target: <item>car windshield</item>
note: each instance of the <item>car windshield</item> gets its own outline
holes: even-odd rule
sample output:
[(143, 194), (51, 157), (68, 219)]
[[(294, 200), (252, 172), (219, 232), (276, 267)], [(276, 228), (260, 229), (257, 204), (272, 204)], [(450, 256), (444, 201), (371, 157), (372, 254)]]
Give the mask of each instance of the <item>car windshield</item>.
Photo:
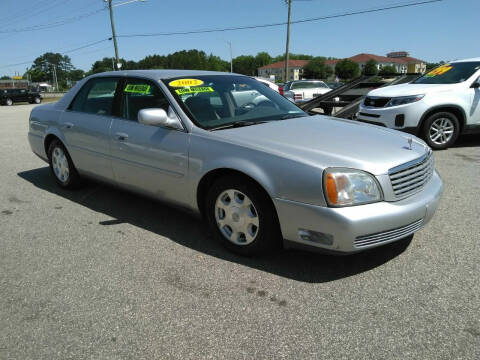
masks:
[(320, 88), (325, 88), (329, 87), (324, 83), (322, 82), (308, 81), (302, 81), (298, 82), (292, 83), (291, 87), (292, 91), (294, 89), (301, 89)]
[(199, 126), (205, 129), (225, 128), (234, 126), (253, 125), (261, 122), (282, 120), (291, 118), (309, 116), (307, 114), (291, 102), (268, 87), (258, 81), (245, 76), (231, 75), (209, 75), (207, 76), (199, 76), (175, 78), (164, 80), (170, 91), (194, 122)]
[(457, 63), (445, 64), (438, 67), (413, 82), (415, 84), (448, 84), (459, 83), (465, 81), (469, 78), (478, 70), (480, 70), (480, 62), (459, 62)]

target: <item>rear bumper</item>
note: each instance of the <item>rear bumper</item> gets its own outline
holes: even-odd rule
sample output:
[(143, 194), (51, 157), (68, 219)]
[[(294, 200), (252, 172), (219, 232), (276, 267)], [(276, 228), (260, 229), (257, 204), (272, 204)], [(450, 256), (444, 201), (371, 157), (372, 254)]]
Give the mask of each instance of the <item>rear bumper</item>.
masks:
[(277, 210), (283, 236), (288, 241), (333, 252), (348, 253), (357, 252), (389, 243), (402, 239), (414, 233), (426, 225), (434, 215), (443, 190), (442, 181), (436, 171), (431, 179), (421, 192), (400, 201), (392, 202), (382, 202), (358, 206), (339, 208), (332, 208), (305, 204), (279, 199), (274, 199), (274, 203)]

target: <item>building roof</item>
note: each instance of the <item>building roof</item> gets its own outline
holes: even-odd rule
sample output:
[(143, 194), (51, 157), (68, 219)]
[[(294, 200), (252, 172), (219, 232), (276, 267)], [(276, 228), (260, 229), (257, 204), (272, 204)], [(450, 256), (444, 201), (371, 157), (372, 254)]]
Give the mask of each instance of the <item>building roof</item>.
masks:
[[(310, 60), (289, 60), (289, 67), (298, 67), (302, 68), (310, 62)], [(279, 62), (274, 63), (258, 68), (261, 69), (279, 69), (277, 68), (283, 69), (285, 66), (285, 61), (281, 61)]]
[[(403, 57), (399, 57), (395, 58), (376, 55), (374, 54), (363, 53), (347, 58), (350, 60), (357, 63), (365, 63), (370, 60), (374, 60), (378, 63), (394, 63), (403, 64), (420, 63), (424, 63), (424, 61), (409, 56)], [(335, 59), (333, 60), (326, 60), (326, 65), (334, 65), (342, 59)]]

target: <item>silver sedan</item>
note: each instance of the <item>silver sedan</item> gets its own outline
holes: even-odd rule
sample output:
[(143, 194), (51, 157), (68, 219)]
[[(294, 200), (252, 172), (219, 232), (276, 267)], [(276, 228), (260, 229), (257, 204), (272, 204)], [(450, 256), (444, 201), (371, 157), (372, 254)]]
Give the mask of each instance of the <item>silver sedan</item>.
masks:
[(33, 152), (49, 163), (54, 179), (62, 188), (77, 188), (83, 178), (98, 179), (194, 211), (205, 218), (216, 238), (231, 250), (241, 254), (257, 254), (277, 247), (308, 246), (335, 253), (349, 253), (371, 248), (407, 237), (423, 227), (433, 216), (443, 189), (442, 181), (435, 170), (432, 150), (419, 139), (385, 128), (322, 116), (310, 116), (279, 94), (253, 79), (241, 75), (198, 71), (156, 70), (102, 73), (82, 80), (57, 103), (38, 106), (32, 110), (28, 136)]

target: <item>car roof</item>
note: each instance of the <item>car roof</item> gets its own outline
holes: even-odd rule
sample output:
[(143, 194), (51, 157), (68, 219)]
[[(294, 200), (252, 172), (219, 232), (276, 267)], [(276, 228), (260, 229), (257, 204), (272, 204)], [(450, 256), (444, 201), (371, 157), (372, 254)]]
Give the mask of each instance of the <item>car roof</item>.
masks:
[(480, 57), (476, 57), (478, 58), (473, 58), (458, 60), (451, 61), (450, 63), (467, 62), (480, 62)]
[(135, 70), (117, 71), (105, 72), (92, 75), (91, 77), (116, 76), (128, 76), (148, 78), (155, 80), (172, 78), (185, 76), (185, 77), (213, 75), (236, 75), (243, 76), (243, 75), (234, 73), (218, 72), (213, 71), (193, 70), (179, 70), (170, 69), (166, 70)]

